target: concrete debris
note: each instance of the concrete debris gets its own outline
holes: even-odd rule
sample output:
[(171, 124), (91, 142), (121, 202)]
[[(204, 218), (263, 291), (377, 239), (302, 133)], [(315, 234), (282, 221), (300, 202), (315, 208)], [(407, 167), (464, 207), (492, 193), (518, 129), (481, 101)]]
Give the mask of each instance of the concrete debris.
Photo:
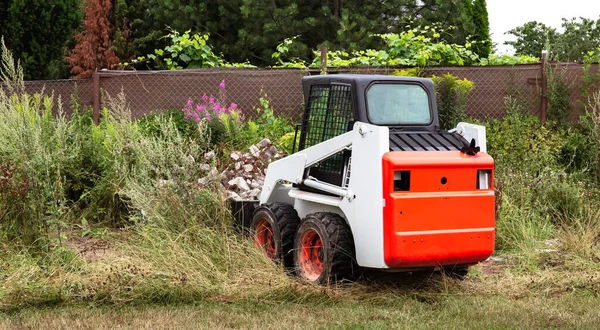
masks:
[(232, 188), (236, 187), (240, 190), (245, 191), (251, 190), (250, 189), (246, 181), (241, 177), (237, 177), (227, 182), (230, 188)]
[(268, 138), (264, 138), (264, 139), (257, 143), (256, 146), (257, 148), (262, 149), (273, 144), (271, 142)]
[(504, 258), (499, 257), (495, 257), (491, 256), (485, 261), (501, 262), (505, 261), (504, 260)]
[(202, 187), (206, 186), (210, 181), (210, 180), (209, 176), (207, 176), (197, 179), (197, 183)]
[(210, 161), (210, 160), (214, 159), (215, 155), (214, 151), (210, 151), (206, 153), (205, 152), (204, 157), (205, 159)]
[(227, 197), (230, 198), (237, 200), (242, 200), (242, 198), (236, 193), (232, 191), (227, 191)]
[(204, 187), (215, 182), (220, 182), (227, 192), (227, 197), (232, 198), (246, 200), (255, 200), (259, 198), (269, 163), (284, 156), (284, 153), (279, 151), (269, 139), (265, 138), (256, 144), (250, 146), (247, 152), (239, 151), (231, 151), (230, 156), (231, 161), (220, 173), (214, 166), (207, 164), (215, 160), (216, 155), (212, 151), (204, 154), (204, 158), (207, 163), (203, 163), (199, 165), (201, 173), (208, 173), (196, 180), (199, 186)]
[(233, 151), (230, 155), (231, 158), (235, 161), (239, 160), (241, 156), (241, 153), (237, 151)]
[(260, 152), (260, 150), (256, 145), (252, 145), (249, 147), (250, 153), (252, 156), (253, 157), (258, 157)]

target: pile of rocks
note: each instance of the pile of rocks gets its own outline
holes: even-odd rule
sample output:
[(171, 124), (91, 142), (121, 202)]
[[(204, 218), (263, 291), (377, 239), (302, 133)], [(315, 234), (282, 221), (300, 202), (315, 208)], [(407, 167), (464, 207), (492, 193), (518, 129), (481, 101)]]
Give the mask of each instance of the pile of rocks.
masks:
[[(277, 149), (269, 139), (265, 138), (256, 144), (250, 146), (248, 152), (244, 153), (237, 151), (230, 152), (231, 163), (227, 166), (223, 172), (219, 173), (217, 169), (207, 164), (201, 164), (201, 169), (208, 174), (202, 178), (198, 179), (198, 184), (202, 186), (207, 185), (209, 182), (219, 180), (226, 190), (229, 198), (241, 199), (245, 200), (258, 199), (263, 185), (268, 165), (271, 161), (282, 158), (284, 154)], [(211, 161), (215, 156), (214, 152), (210, 152), (203, 155), (207, 161)]]

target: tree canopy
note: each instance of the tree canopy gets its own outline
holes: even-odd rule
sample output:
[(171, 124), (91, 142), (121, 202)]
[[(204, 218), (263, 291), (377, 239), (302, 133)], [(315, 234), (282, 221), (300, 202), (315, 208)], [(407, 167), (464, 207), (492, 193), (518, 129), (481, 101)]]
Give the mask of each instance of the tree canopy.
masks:
[(9, 0), (0, 2), (0, 35), (3, 36), (7, 47), (11, 49), (23, 66), (26, 79), (53, 79), (64, 77), (68, 72), (68, 68), (65, 64), (63, 59), (65, 48), (72, 38), (74, 32), (80, 25), (82, 21), (81, 0)]
[(504, 43), (514, 47), (517, 55), (525, 55), (538, 56), (544, 48), (549, 50), (551, 59), (563, 61), (582, 61), (586, 54), (600, 46), (600, 19), (594, 20), (580, 17), (578, 18), (567, 19), (563, 18), (562, 25), (564, 32), (560, 33), (554, 29), (536, 21), (529, 22), (508, 31), (504, 34), (511, 34), (516, 37), (516, 41), (508, 41)]
[[(474, 27), (471, 9), (471, 0), (446, 1), (442, 0), (385, 0), (367, 1), (349, 0), (345, 1), (335, 0), (324, 1), (314, 0), (291, 1), (275, 0), (231, 0), (226, 2), (214, 0), (199, 1), (163, 0), (115, 0), (113, 23), (117, 31), (124, 30), (129, 33), (127, 38), (123, 37), (124, 33), (115, 33), (120, 39), (113, 42), (116, 54), (123, 60), (130, 60), (133, 56), (150, 54), (166, 45), (166, 40), (159, 37), (167, 33), (166, 27), (181, 32), (189, 30), (193, 33), (209, 33), (215, 53), (220, 54), (229, 62), (243, 62), (247, 60), (257, 65), (270, 65), (276, 62), (270, 57), (277, 45), (287, 38), (298, 36), (288, 55), (308, 60), (312, 57), (312, 50), (324, 45), (337, 50), (351, 51), (378, 47), (383, 44), (377, 34), (400, 33), (416, 26), (425, 26), (438, 22), (444, 32), (440, 37), (450, 43), (464, 44)], [(487, 11), (485, 17), (487, 30)], [(130, 43), (123, 43), (126, 38)]]

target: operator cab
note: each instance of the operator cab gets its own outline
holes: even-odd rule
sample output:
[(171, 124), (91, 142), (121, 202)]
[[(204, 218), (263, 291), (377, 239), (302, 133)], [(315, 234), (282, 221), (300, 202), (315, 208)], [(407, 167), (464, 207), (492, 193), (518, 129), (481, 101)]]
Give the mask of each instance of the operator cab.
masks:
[[(391, 76), (379, 75), (336, 74), (330, 75), (303, 77), (305, 108), (300, 132), (299, 151), (352, 130), (354, 122), (359, 121), (389, 127), (390, 139), (390, 151), (437, 151), (460, 150), (468, 146), (468, 142), (458, 134), (440, 130), (433, 81), (426, 78)], [(307, 170), (309, 175), (319, 180), (344, 187), (351, 170), (348, 165), (352, 153), (347, 149), (327, 159)], [(304, 190), (312, 189), (300, 186)]]

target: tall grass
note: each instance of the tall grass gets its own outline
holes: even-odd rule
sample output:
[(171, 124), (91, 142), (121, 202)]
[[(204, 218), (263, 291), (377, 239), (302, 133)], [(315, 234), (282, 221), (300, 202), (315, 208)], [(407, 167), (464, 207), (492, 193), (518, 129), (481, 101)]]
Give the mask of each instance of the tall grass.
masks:
[[(589, 126), (585, 135), (577, 129), (567, 130), (556, 127), (552, 122), (543, 124), (535, 117), (525, 113), (517, 100), (509, 97), (506, 100), (506, 117), (501, 121), (488, 122), (489, 153), (495, 158), (498, 191), (500, 199), (499, 217), (497, 223), (497, 247), (499, 251), (511, 253), (526, 261), (526, 265), (535, 267), (544, 251), (555, 251), (559, 249), (566, 253), (580, 256), (590, 260), (598, 254), (600, 233), (598, 229), (600, 222), (596, 211), (600, 201), (594, 173), (598, 170), (598, 164), (593, 161), (582, 163), (592, 158), (579, 156), (578, 148), (573, 148), (572, 141), (600, 133), (600, 126)], [(590, 106), (600, 105), (591, 99)], [(597, 148), (592, 144), (588, 144), (589, 149)], [(563, 157), (567, 153), (571, 153), (573, 157)], [(573, 164), (577, 159), (580, 163)]]
[[(202, 171), (203, 156), (210, 148), (210, 137), (204, 121), (197, 124), (193, 139), (181, 134), (170, 118), (158, 117), (155, 122), (159, 135), (143, 134), (136, 122), (132, 121), (126, 98), (122, 93), (113, 97), (108, 94), (99, 125), (94, 125), (86, 113), (75, 112), (71, 118), (66, 117), (51, 95), (29, 95), (23, 92), (22, 78), (7, 79), (12, 87), (0, 92), (0, 255), (0, 307), (75, 301), (125, 302), (134, 301), (191, 301), (208, 297), (235, 297), (304, 296), (297, 284), (255, 250), (251, 243), (233, 230), (232, 220), (216, 175), (211, 186), (201, 188), (196, 180), (208, 174)], [(90, 261), (73, 248), (68, 237), (77, 234), (76, 228), (84, 222), (97, 226), (126, 229), (123, 235), (113, 234), (108, 254), (99, 260)], [(6, 77), (21, 70), (6, 55), (4, 61)]]
[(60, 101), (56, 107), (53, 96), (40, 94), (30, 95), (23, 92), (24, 88), (21, 68), (13, 61), (10, 53), (2, 42), (2, 79), (6, 87), (0, 91), (0, 168), (3, 172), (0, 181), (0, 239), (4, 242), (11, 242), (17, 245), (47, 247), (49, 230), (62, 222), (68, 208), (68, 202), (65, 197), (65, 173), (68, 166), (77, 156), (77, 151), (69, 137), (73, 132), (60, 107)]

